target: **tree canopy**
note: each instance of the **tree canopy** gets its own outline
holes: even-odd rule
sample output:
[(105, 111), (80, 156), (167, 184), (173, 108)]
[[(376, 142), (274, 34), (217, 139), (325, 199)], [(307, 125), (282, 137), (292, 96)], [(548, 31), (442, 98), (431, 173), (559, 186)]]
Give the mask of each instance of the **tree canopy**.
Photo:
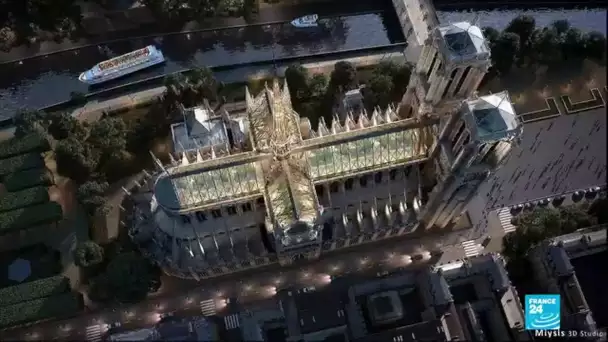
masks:
[(76, 195), (77, 199), (83, 206), (89, 217), (94, 217), (98, 215), (105, 214), (109, 208), (106, 200), (104, 196), (109, 186), (107, 182), (88, 181), (78, 187)]
[(285, 78), (288, 84), (290, 90), (290, 94), (295, 101), (300, 101), (310, 96), (309, 87), (309, 76), (308, 72), (306, 68), (299, 64), (295, 64), (289, 66), (285, 71)]
[(529, 66), (537, 64), (549, 66), (559, 66), (563, 61), (579, 63), (585, 59), (589, 59), (605, 63), (606, 40), (604, 35), (598, 32), (591, 32), (584, 34), (579, 30), (575, 28), (566, 20), (556, 20), (547, 27), (537, 27), (534, 18), (525, 14), (512, 20), (506, 28), (501, 33), (490, 27), (483, 28), (484, 35), (489, 42), (492, 54), (493, 67), (490, 75), (508, 73), (514, 65), (521, 66)]
[(340, 61), (335, 64), (330, 76), (329, 87), (340, 90), (344, 92), (357, 88), (358, 84), (356, 68), (350, 63), (345, 61)]
[(70, 113), (62, 112), (59, 113), (49, 113), (45, 116), (49, 122), (48, 127), (48, 131), (55, 139), (60, 140), (68, 138), (70, 135), (82, 141), (86, 136), (87, 132), (85, 127), (75, 118)]
[(520, 50), (520, 36), (511, 32), (502, 32), (497, 38), (492, 47), (492, 57), (494, 66), (499, 73), (508, 73), (514, 64), (516, 57)]
[(504, 236), (503, 241), (503, 255), (509, 260), (519, 260), (524, 258), (531, 247), (548, 238), (570, 233), (582, 228), (589, 227), (597, 223), (597, 218), (589, 214), (581, 206), (568, 206), (557, 209), (536, 207), (533, 211), (523, 213), (517, 216), (513, 223), (517, 227), (515, 231)]
[(89, 296), (92, 300), (102, 302), (114, 301), (122, 303), (133, 303), (141, 301), (145, 299), (149, 293), (157, 291), (160, 287), (160, 270), (152, 265), (144, 258), (136, 252), (125, 252), (118, 255), (110, 261), (104, 273), (93, 280), (89, 292)]
[(45, 132), (45, 123), (44, 121), (45, 113), (41, 111), (35, 110), (19, 110), (15, 115), (13, 120), (15, 128), (15, 137), (21, 137), (31, 133), (38, 132)]
[(27, 42), (29, 38), (36, 37), (40, 37), (42, 31), (51, 32), (54, 39), (61, 39), (72, 34), (80, 28), (81, 20), (82, 19), (80, 7), (75, 0), (58, 0), (50, 1), (28, 0), (20, 1), (0, 1), (0, 31), (0, 48), (6, 51), (19, 42)]
[(57, 142), (54, 149), (56, 162), (57, 162), (57, 171), (61, 174), (66, 176), (72, 179), (78, 183), (81, 183), (89, 179), (96, 169), (99, 163), (100, 157), (99, 152), (94, 149), (87, 143), (77, 139), (76, 137), (67, 137), (69, 138)]
[(378, 107), (385, 109), (390, 103), (399, 103), (408, 86), (411, 72), (409, 66), (405, 64), (398, 64), (391, 62), (381, 62), (373, 68), (371, 75), (367, 81), (363, 92), (367, 106), (371, 108)]
[(163, 104), (168, 111), (175, 110), (178, 103), (183, 105), (187, 108), (202, 104), (205, 99), (213, 102), (218, 100), (218, 93), (221, 91), (223, 84), (217, 81), (212, 71), (206, 67), (200, 67), (189, 71), (185, 74), (176, 73), (166, 76), (164, 80), (164, 84), (167, 89), (165, 93)]
[(89, 267), (101, 264), (104, 259), (104, 252), (103, 248), (96, 243), (92, 241), (86, 241), (78, 244), (74, 251), (74, 261), (77, 266), (84, 267)]

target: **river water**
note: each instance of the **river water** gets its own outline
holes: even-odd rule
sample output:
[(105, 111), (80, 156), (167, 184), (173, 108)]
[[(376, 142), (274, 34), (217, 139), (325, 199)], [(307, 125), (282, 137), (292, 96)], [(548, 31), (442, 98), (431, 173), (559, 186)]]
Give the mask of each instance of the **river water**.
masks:
[[(187, 34), (183, 34), (147, 39), (138, 39), (110, 44), (101, 48), (92, 47), (24, 61), (23, 64), (0, 64), (0, 119), (10, 117), (19, 108), (40, 108), (69, 99), (71, 91), (85, 93), (104, 89), (90, 88), (77, 80), (79, 73), (91, 67), (97, 62), (152, 44), (158, 45), (165, 55), (167, 61), (164, 65), (139, 72), (116, 81), (105, 83), (103, 87), (112, 87), (197, 66), (223, 66), (249, 62), (270, 60), (293, 56), (300, 56), (385, 45), (403, 41), (403, 36), (396, 24), (393, 11), (339, 17), (321, 18), (322, 25), (318, 28), (305, 30), (293, 28), (289, 23)], [(539, 26), (549, 24), (556, 19), (568, 19), (574, 26), (586, 31), (599, 31), (606, 34), (606, 11), (597, 9), (583, 10), (514, 10), (459, 12), (437, 11), (441, 22), (478, 21), (479, 26), (491, 26), (501, 30), (518, 14), (528, 14), (535, 17)]]
[(39, 108), (70, 99), (70, 92), (85, 93), (104, 89), (99, 87), (90, 87), (78, 81), (78, 75), (100, 61), (152, 44), (157, 45), (164, 53), (167, 62), (162, 65), (138, 72), (116, 81), (104, 83), (103, 87), (107, 88), (198, 66), (223, 66), (258, 61), (263, 61), (293, 56), (300, 56), (386, 45), (403, 41), (403, 36), (396, 27), (390, 30), (391, 25), (388, 19), (384, 17), (385, 11), (380, 13), (341, 17), (321, 18), (319, 27), (311, 29), (296, 29), (288, 23), (175, 35), (155, 38), (131, 40), (109, 44), (101, 48), (91, 47), (24, 61), (22, 65), (16, 64), (0, 65), (0, 108), (0, 112), (5, 116), (22, 107)]

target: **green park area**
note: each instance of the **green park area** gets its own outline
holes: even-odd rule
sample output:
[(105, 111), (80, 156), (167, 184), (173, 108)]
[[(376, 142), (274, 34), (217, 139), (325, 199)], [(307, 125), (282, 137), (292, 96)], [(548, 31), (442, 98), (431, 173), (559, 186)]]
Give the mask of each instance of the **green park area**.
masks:
[(0, 202), (0, 238), (3, 252), (0, 253), (0, 268), (2, 272), (0, 279), (0, 328), (7, 327), (28, 322), (74, 315), (82, 309), (82, 299), (79, 293), (71, 291), (69, 280), (61, 274), (62, 269), (59, 254), (44, 245), (45, 238), (51, 234), (63, 217), (62, 205), (50, 199), (49, 188), (53, 186), (53, 178), (45, 164), (45, 155), (49, 153), (50, 145), (44, 136), (32, 133), (0, 143), (0, 175), (2, 183)]

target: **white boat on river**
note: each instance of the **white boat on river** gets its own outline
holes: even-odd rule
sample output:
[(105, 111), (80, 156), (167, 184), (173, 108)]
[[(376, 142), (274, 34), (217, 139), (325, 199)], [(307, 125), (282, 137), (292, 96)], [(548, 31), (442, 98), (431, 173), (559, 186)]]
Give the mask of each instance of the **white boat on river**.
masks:
[(291, 23), (294, 27), (301, 28), (317, 27), (318, 25), (318, 15), (316, 14), (310, 14), (312, 15), (308, 15), (294, 19)]

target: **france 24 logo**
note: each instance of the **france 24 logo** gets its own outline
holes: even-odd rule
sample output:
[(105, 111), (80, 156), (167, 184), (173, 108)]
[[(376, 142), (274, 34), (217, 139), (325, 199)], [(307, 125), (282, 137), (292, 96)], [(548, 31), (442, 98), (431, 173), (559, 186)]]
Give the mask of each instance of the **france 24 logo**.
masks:
[(525, 295), (525, 330), (559, 330), (561, 317), (560, 295), (552, 294), (537, 294), (533, 295)]

